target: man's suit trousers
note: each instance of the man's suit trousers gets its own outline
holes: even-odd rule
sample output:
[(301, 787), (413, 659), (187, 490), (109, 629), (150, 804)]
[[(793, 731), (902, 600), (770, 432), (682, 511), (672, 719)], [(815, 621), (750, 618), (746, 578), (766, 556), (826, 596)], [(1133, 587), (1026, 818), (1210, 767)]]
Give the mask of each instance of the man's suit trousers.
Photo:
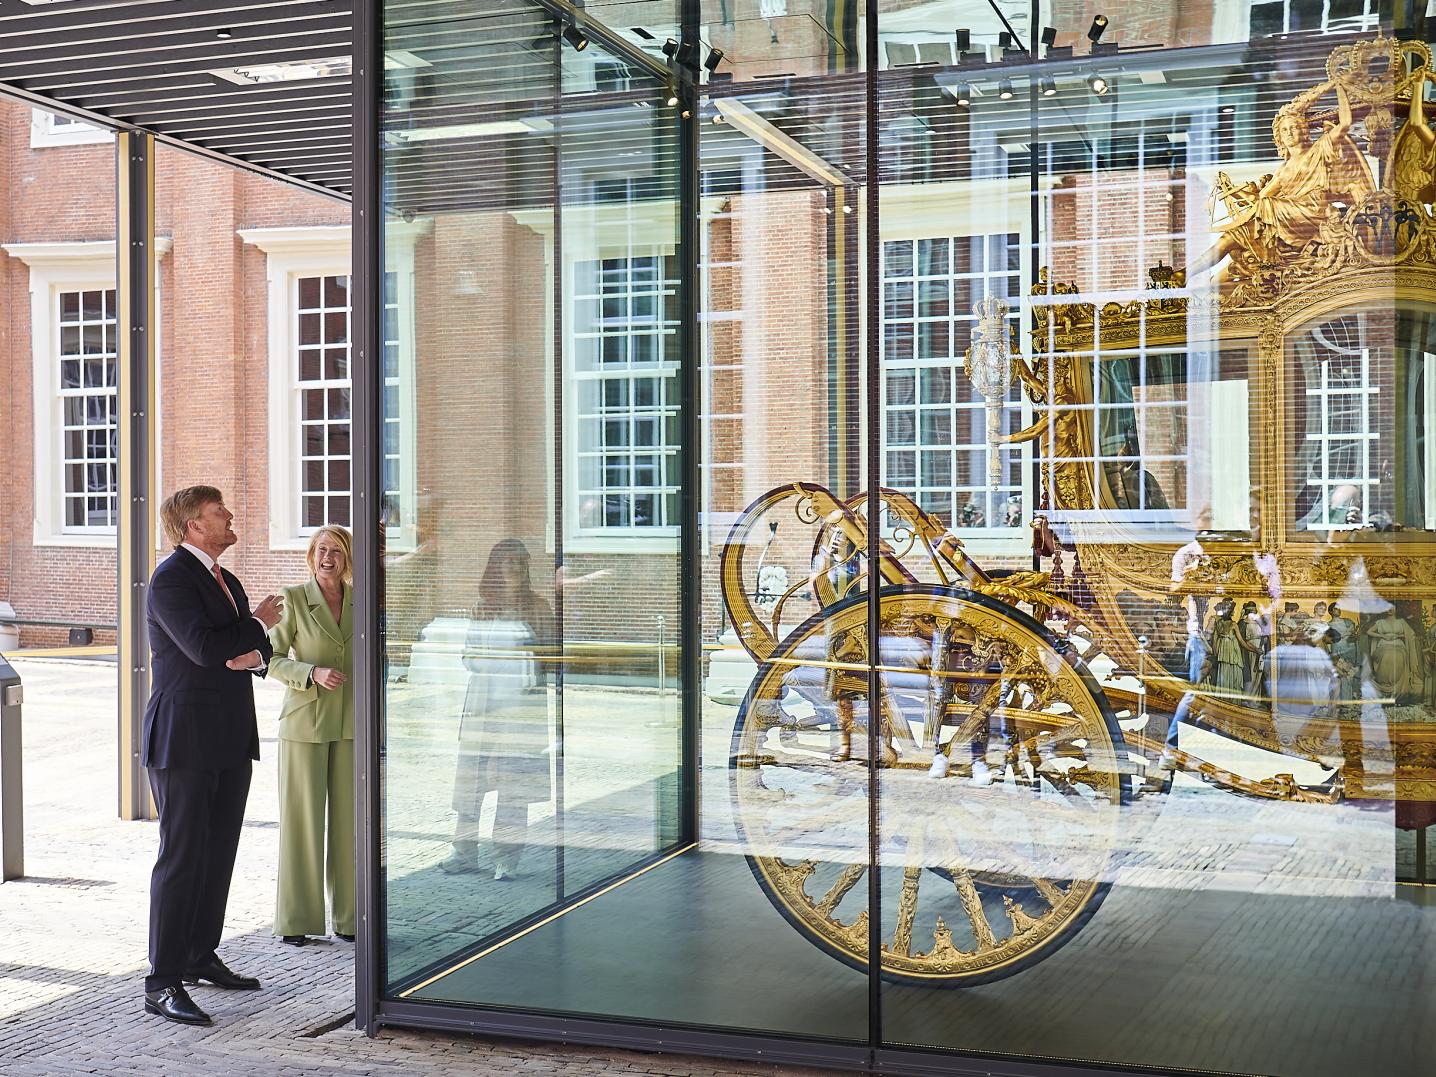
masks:
[(249, 761), (228, 769), (149, 768), (149, 777), (159, 814), (160, 845), (151, 883), (149, 946), (151, 973), (146, 980), (147, 993), (180, 984), (185, 971), (213, 956), (221, 939), (229, 890), (253, 768)]

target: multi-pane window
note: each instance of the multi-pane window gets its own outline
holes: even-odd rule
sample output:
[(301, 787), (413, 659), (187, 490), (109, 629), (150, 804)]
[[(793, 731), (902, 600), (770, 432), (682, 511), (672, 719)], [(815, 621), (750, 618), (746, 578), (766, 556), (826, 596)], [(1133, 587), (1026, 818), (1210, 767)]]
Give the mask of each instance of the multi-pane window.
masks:
[(397, 293), (397, 273), (384, 273), (383, 316), (383, 446), (383, 519), (390, 524), (401, 521), (401, 455), (400, 351), (399, 304)]
[(1376, 30), (1380, 23), (1380, 5), (1378, 0), (1253, 0), (1250, 9), (1249, 34), (1251, 39), (1312, 29), (1332, 33)]
[(351, 469), (349, 340), (349, 279), (346, 275), (297, 278), (297, 382), (300, 400), (301, 446), (300, 477), (300, 525), (307, 530), (329, 523), (350, 525)]
[[(300, 468), (300, 527), (306, 531), (330, 522), (350, 526), (352, 489), (350, 427), (351, 394), (349, 276), (332, 275), (297, 278), (296, 382), (300, 398), (301, 449)], [(401, 454), (400, 363), (399, 318), (396, 273), (385, 273), (383, 298), (384, 372), (383, 425), (384, 448), (382, 481), (384, 517), (388, 522), (400, 520)]]
[(62, 447), (64, 494), (64, 525), (66, 529), (115, 528), (117, 520), (117, 462), (118, 458), (115, 290), (64, 291), (58, 295), (58, 350), (62, 415)]
[(1299, 452), (1307, 487), (1306, 496), (1298, 503), (1311, 502), (1299, 525), (1311, 529), (1364, 525), (1368, 520), (1377, 483), (1377, 431), (1372, 419), (1380, 380), (1374, 376), (1371, 351), (1362, 339), (1360, 320), (1355, 315), (1331, 320), (1309, 331), (1314, 351), (1306, 372), (1305, 445)]
[[(1002, 477), (997, 487), (990, 484), (985, 399), (974, 390), (962, 367), (975, 324), (973, 306), (987, 294), (1008, 299), (1016, 323), (1020, 290), (1020, 248), (1017, 234), (891, 240), (884, 243), (882, 332), (884, 484), (915, 497), (919, 505), (953, 527), (988, 528), (1020, 525), (1023, 513), (1020, 450), (1001, 447)], [(1014, 388), (1002, 409), (1003, 432), (1012, 432), (1022, 426), (1019, 390)]]
[(679, 400), (677, 338), (679, 320), (677, 266), (673, 257), (655, 255), (582, 261), (575, 264), (573, 345), (575, 354), (578, 525), (583, 529), (676, 527), (679, 522), (678, 489)]
[(1157, 353), (1141, 349), (1131, 354), (1109, 353), (1097, 361), (1096, 428), (1096, 462), (1106, 494), (1100, 503), (1121, 510), (1161, 513), (1186, 507), (1188, 482), (1187, 389), (1189, 380), (1187, 356), (1180, 353)]

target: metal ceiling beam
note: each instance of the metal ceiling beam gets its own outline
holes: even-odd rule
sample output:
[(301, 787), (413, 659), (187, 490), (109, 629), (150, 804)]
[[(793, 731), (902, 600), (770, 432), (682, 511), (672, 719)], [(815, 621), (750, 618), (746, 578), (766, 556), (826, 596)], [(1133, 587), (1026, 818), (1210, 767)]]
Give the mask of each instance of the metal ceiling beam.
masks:
[(202, 52), (182, 57), (173, 56), (173, 51), (161, 45), (149, 50), (133, 50), (107, 57), (98, 64), (84, 55), (48, 60), (29, 60), (12, 52), (0, 53), (0, 80), (23, 81), (33, 89), (58, 89), (95, 82), (95, 75), (103, 74), (112, 82), (135, 82), (156, 76), (160, 77), (213, 70), (323, 59), (348, 55), (352, 34), (346, 27), (315, 34), (282, 35), (272, 40), (214, 42)]

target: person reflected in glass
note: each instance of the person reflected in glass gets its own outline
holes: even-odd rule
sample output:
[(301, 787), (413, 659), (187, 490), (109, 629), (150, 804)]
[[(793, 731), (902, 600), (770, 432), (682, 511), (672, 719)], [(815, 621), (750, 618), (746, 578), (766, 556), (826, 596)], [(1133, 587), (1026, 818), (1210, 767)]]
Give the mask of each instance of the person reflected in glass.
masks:
[(303, 945), (309, 936), (325, 934), (325, 894), (327, 889), (334, 934), (352, 942), (355, 930), (354, 732), (352, 586), (352, 538), (345, 528), (329, 524), (312, 535), (306, 558), (312, 577), (305, 583), (285, 588), (285, 615), (269, 632), (274, 651), (268, 674), (287, 686), (279, 723), (279, 784), (280, 818), (278, 881), (274, 933), (291, 945)]
[(533, 589), (529, 551), (519, 539), (506, 539), (493, 546), (480, 584), (479, 598), (471, 614), (463, 659), (468, 679), (461, 721), (452, 806), (457, 815), (451, 853), (439, 866), (447, 874), (479, 873), (480, 814), (487, 795), (495, 794), (492, 834), (493, 878), (502, 882), (516, 876), (527, 840), (529, 806), (552, 799), (551, 748), (545, 668), (541, 659), (554, 638), (553, 608)]

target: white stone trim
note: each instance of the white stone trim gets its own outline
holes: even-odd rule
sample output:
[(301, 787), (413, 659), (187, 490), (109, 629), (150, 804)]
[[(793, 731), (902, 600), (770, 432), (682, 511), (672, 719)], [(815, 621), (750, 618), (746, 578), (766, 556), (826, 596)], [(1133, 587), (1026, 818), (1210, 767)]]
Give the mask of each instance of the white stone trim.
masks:
[[(32, 360), (33, 546), (49, 546), (114, 548), (116, 541), (114, 529), (91, 528), (67, 530), (64, 525), (62, 458), (59, 441), (63, 423), (55, 333), (58, 320), (57, 298), (60, 292), (115, 289), (117, 273), (115, 241), (80, 241), (0, 245), (0, 250), (29, 267)], [(156, 275), (160, 258), (173, 247), (169, 237), (155, 237)]]
[[(269, 549), (279, 551), (307, 550), (309, 536), (301, 526), (298, 509), (298, 463), (302, 456), (298, 390), (291, 363), (297, 340), (297, 280), (305, 276), (351, 276), (351, 227), (342, 225), (239, 229), (240, 240), (266, 253), (267, 302), (269, 494)], [(432, 229), (431, 218), (409, 223), (385, 222), (386, 271), (397, 274), (400, 319), (401, 417), (404, 469), (401, 485), (402, 519), (398, 534), (389, 536), (389, 548), (399, 550), (414, 546), (417, 521), (417, 467), (415, 459), (414, 360), (414, 246)]]
[(31, 149), (108, 143), (114, 140), (113, 132), (82, 121), (74, 124), (66, 124), (57, 129), (55, 125), (56, 114), (37, 108), (32, 108), (30, 143)]

